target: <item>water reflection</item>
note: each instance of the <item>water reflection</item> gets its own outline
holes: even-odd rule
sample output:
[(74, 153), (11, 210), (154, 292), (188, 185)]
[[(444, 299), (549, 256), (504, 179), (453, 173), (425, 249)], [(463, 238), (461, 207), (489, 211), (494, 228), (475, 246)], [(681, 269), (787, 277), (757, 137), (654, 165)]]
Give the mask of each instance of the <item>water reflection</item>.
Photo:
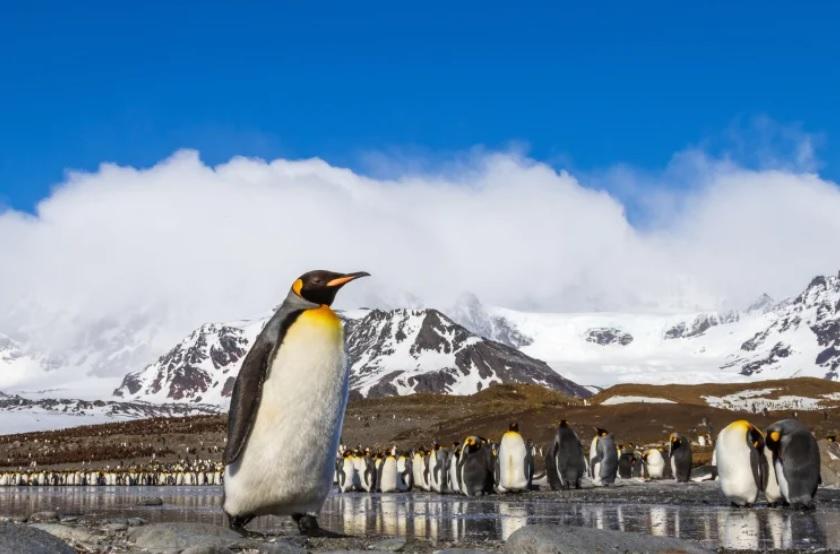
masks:
[(463, 498), (424, 494), (401, 494), (370, 497), (378, 517), (368, 520), (358, 513), (351, 517), (347, 514), (361, 508), (353, 495), (335, 495), (329, 499), (322, 513), (326, 526), (341, 513), (346, 524), (335, 528), (350, 534), (375, 534), (422, 537), (432, 541), (474, 539), (506, 540), (513, 532), (525, 525), (539, 523), (580, 525), (594, 528), (647, 533), (657, 536), (698, 540), (713, 548), (722, 547), (735, 550), (804, 549), (840, 543), (840, 512), (833, 511), (801, 512), (790, 510), (765, 508), (747, 509), (705, 505), (584, 504), (546, 498), (532, 500), (522, 497)]
[[(489, 539), (504, 540), (521, 527), (534, 523), (565, 524), (699, 540), (711, 548), (763, 550), (768, 549), (795, 550), (840, 545), (840, 513), (827, 504), (812, 512), (767, 508), (744, 509), (702, 504), (684, 505), (606, 504), (573, 502), (568, 499), (549, 495), (470, 498), (423, 493), (397, 494), (335, 494), (328, 498), (321, 515), (322, 526), (354, 535), (372, 535), (420, 537), (434, 542)], [(0, 487), (0, 515), (24, 515), (50, 509), (66, 514), (90, 514), (103, 516), (142, 517), (150, 521), (198, 521), (222, 525), (226, 523), (221, 510), (221, 489), (216, 487)], [(263, 531), (291, 530), (289, 518), (258, 518), (252, 528)], [(139, 498), (157, 495), (165, 504), (158, 507), (137, 506)]]

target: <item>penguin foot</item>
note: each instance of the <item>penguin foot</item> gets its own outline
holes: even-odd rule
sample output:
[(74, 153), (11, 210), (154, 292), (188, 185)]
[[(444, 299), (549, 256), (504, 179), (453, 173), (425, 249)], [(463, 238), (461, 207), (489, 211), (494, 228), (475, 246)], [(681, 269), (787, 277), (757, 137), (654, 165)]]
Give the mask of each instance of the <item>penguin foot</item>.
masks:
[(307, 514), (294, 514), (292, 517), (297, 524), (299, 530), (302, 535), (312, 538), (346, 538), (347, 536), (342, 534), (333, 532), (320, 527), (315, 516)]
[(250, 515), (242, 516), (232, 516), (228, 514), (228, 518), (229, 528), (244, 537), (249, 538), (262, 538), (265, 536), (259, 533), (245, 529), (245, 527), (250, 521), (254, 519), (254, 516)]

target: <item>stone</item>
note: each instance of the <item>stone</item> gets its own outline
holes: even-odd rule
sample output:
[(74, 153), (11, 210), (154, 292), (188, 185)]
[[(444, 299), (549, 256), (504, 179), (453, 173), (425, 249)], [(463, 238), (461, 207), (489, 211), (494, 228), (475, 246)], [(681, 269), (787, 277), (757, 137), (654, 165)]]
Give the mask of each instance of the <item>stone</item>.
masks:
[(57, 512), (53, 511), (44, 511), (31, 514), (28, 518), (30, 522), (55, 522), (59, 520), (59, 516)]
[(259, 545), (254, 549), (260, 554), (305, 554), (307, 550), (296, 544), (286, 541), (279, 541), (277, 542), (267, 542)]
[(101, 526), (102, 530), (110, 533), (126, 531), (129, 527), (127, 523), (119, 522), (109, 522)]
[(168, 522), (170, 523), (157, 523), (136, 527), (132, 527), (127, 531), (128, 538), (139, 548), (153, 552), (162, 553), (177, 553), (184, 549), (195, 546), (212, 546), (227, 547), (240, 541), (242, 536), (227, 528), (210, 524), (194, 523)]
[(714, 552), (705, 549), (698, 543), (677, 539), (657, 537), (639, 533), (604, 530), (562, 525), (530, 525), (519, 529), (511, 535), (505, 544), (504, 551), (513, 554), (577, 554), (629, 552), (663, 553), (676, 554), (680, 553), (689, 554)]
[(181, 554), (233, 554), (232, 550), (226, 547), (213, 545), (205, 545), (203, 546), (193, 546), (185, 549), (181, 551)]
[(818, 442), (821, 460), (821, 474), (823, 486), (840, 486), (840, 443), (823, 439)]
[(48, 533), (64, 541), (79, 543), (87, 543), (96, 542), (97, 536), (93, 533), (81, 527), (75, 527), (58, 523), (35, 523), (28, 526), (35, 528)]
[(144, 506), (160, 506), (164, 503), (162, 499), (158, 497), (143, 497), (137, 500), (137, 505)]
[(143, 518), (137, 517), (126, 518), (126, 522), (128, 526), (133, 527), (144, 525), (146, 522)]
[(389, 538), (370, 544), (369, 548), (372, 550), (376, 550), (392, 552), (400, 552), (406, 545), (407, 540), (400, 538)]
[(479, 549), (465, 548), (456, 548), (458, 547), (432, 551), (435, 554), (493, 554), (491, 551)]
[(42, 530), (29, 526), (4, 522), (0, 526), (0, 552), (12, 552), (22, 554), (75, 554), (75, 550), (62, 540)]

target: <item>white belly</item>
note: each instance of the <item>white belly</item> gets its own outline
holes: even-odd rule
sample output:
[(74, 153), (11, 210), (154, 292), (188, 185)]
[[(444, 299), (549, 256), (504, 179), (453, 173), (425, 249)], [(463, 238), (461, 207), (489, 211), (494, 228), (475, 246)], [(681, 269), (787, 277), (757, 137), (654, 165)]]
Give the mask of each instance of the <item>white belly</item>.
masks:
[(342, 330), (338, 320), (333, 324), (325, 320), (323, 315), (308, 315), (321, 310), (308, 310), (288, 329), (285, 339), (272, 364), (268, 378), (264, 384), (259, 408), (253, 428), (244, 451), (238, 461), (225, 469), (225, 511), (233, 515), (250, 514), (261, 515), (268, 514), (285, 515), (318, 511), (329, 492), (348, 393), (348, 377), (345, 367)]
[(397, 491), (399, 487), (398, 479), (397, 464), (396, 460), (392, 457), (387, 457), (383, 463), (381, 473), (381, 480), (379, 486), (380, 490), (384, 493)]
[(453, 452), (449, 465), (449, 486), (452, 492), (457, 493), (461, 492), (458, 480), (457, 467), (457, 459)]
[(660, 479), (664, 476), (665, 461), (661, 453), (656, 449), (652, 449), (648, 451), (646, 465), (648, 473), (648, 477), (652, 479)]
[(724, 495), (731, 501), (739, 505), (752, 504), (756, 501), (758, 490), (752, 470), (750, 459), (750, 449), (740, 435), (725, 435), (721, 431), (716, 447), (716, 458), (720, 488)]
[(499, 449), (499, 488), (503, 490), (512, 491), (517, 491), (526, 490), (528, 485), (527, 479), (525, 473), (525, 458), (527, 453), (525, 443), (521, 436), (517, 433), (507, 432), (503, 437)]
[(784, 474), (784, 469), (780, 460), (777, 460), (774, 466), (771, 462), (771, 466), (775, 469), (771, 472), (774, 473), (777, 479), (778, 487), (780, 493), (788, 502), (790, 501), (789, 488), (786, 478)]
[(768, 502), (775, 503), (782, 500), (782, 493), (780, 487), (780, 481), (785, 478), (783, 476), (777, 481), (777, 474), (779, 470), (778, 465), (774, 466), (772, 453), (768, 447), (764, 450), (768, 465), (768, 474), (767, 485), (765, 491), (765, 496)]

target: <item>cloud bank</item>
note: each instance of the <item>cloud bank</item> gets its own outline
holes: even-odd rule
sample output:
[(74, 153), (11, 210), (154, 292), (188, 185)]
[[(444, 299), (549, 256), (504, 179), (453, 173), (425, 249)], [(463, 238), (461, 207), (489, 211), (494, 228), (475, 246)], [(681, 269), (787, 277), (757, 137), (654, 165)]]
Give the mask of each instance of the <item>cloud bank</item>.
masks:
[(649, 187), (632, 188), (632, 173), (612, 172), (609, 179), (627, 179), (635, 198), (652, 216), (643, 228), (628, 223), (626, 202), (570, 175), (516, 153), (477, 153), (466, 163), (437, 174), (425, 172), (378, 180), (314, 159), (296, 161), (235, 158), (214, 168), (203, 164), (195, 151), (182, 151), (147, 170), (106, 164), (93, 173), (71, 173), (31, 215), (8, 210), (0, 215), (0, 331), (96, 374), (119, 375), (144, 365), (200, 323), (260, 315), (281, 301), (294, 277), (308, 269), (367, 270), (374, 275), (341, 292), (338, 307), (420, 304), (446, 306), (463, 292), (473, 292), (488, 304), (542, 311), (669, 311), (741, 307), (765, 291), (778, 298), (799, 291), (814, 274), (840, 270), (840, 188), (815, 174), (794, 169), (749, 170), (695, 153), (689, 155), (692, 186), (667, 194)]

